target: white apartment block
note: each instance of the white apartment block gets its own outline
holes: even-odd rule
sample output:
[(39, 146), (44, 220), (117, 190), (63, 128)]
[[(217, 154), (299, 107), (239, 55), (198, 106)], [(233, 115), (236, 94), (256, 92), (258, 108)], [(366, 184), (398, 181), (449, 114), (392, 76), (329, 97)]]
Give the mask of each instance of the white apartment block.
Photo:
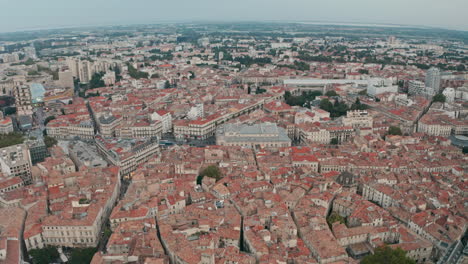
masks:
[(348, 111), (346, 117), (344, 117), (342, 121), (344, 126), (352, 126), (353, 128), (368, 127), (372, 127), (373, 123), (373, 117), (369, 115), (367, 111), (363, 110), (357, 110), (355, 111)]
[(29, 150), (26, 144), (19, 144), (0, 149), (0, 160), (1, 172), (6, 175), (13, 177), (20, 177), (25, 184), (30, 184), (32, 180), (31, 167), (31, 160)]

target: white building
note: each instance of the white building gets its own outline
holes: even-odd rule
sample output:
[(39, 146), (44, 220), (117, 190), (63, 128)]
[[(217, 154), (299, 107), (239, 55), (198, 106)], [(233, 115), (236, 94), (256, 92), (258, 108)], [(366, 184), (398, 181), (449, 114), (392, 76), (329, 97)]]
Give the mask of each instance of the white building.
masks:
[(378, 78), (368, 79), (367, 94), (374, 97), (380, 94), (389, 92), (392, 93), (397, 93), (398, 91), (398, 86), (394, 85), (393, 86), (392, 80), (388, 79), (386, 79)]
[(187, 118), (191, 120), (195, 120), (199, 118), (203, 118), (204, 116), (204, 105), (201, 103), (199, 103), (192, 107), (191, 108), (187, 114)]
[(152, 113), (150, 117), (152, 121), (160, 121), (162, 124), (162, 131), (163, 133), (167, 133), (171, 131), (172, 129), (172, 117), (169, 111), (159, 110)]
[(6, 175), (14, 177), (20, 177), (26, 185), (27, 184), (31, 183), (31, 162), (30, 153), (27, 144), (19, 144), (0, 149), (0, 160), (1, 172)]
[(455, 99), (456, 93), (456, 92), (454, 88), (447, 87), (449, 88), (445, 88), (442, 93), (446, 98), (446, 102), (449, 103), (453, 103)]
[(102, 78), (106, 86), (110, 86), (115, 84), (116, 80), (116, 76), (114, 71), (107, 71), (105, 75)]
[(354, 111), (347, 111), (347, 113), (346, 117), (344, 117), (342, 121), (344, 126), (352, 126), (353, 128), (368, 127), (372, 127), (373, 123), (373, 117), (369, 115), (367, 111), (363, 110), (358, 110)]

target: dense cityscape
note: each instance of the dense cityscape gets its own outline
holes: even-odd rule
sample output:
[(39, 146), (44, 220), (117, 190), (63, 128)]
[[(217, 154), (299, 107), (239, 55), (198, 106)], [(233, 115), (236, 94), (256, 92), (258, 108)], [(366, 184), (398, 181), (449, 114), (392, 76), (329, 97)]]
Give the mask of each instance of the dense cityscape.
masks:
[(0, 34), (0, 263), (82, 263), (209, 264), (402, 263), (467, 264), (468, 257), (468, 31), (399, 27), (381, 27), (295, 23), (181, 23), (150, 25), (59, 29)]

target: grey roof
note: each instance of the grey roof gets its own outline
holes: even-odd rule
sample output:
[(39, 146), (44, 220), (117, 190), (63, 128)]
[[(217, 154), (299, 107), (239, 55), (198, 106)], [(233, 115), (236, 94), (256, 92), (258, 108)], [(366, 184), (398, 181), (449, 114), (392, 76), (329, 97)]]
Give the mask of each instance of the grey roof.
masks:
[(109, 124), (115, 121), (117, 119), (113, 116), (100, 116), (99, 119), (99, 123), (104, 124)]
[(225, 141), (229, 142), (246, 141), (253, 141), (260, 142), (265, 141), (272, 142), (270, 141), (281, 142), (289, 142), (291, 141), (287, 134), (285, 129), (280, 127), (273, 123), (262, 123), (260, 124), (227, 124), (221, 127), (217, 131), (217, 136), (222, 137)]

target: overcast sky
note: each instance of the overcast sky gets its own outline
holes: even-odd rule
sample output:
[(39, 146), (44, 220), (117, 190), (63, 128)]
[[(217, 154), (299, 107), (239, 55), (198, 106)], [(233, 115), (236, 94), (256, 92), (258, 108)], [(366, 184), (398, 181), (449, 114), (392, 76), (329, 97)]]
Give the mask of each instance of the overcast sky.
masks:
[(468, 30), (468, 0), (73, 0), (0, 0), (0, 32), (49, 28), (56, 28), (73, 26), (116, 25), (165, 22), (218, 21), (308, 21), (379, 23), (431, 26), (455, 29)]

